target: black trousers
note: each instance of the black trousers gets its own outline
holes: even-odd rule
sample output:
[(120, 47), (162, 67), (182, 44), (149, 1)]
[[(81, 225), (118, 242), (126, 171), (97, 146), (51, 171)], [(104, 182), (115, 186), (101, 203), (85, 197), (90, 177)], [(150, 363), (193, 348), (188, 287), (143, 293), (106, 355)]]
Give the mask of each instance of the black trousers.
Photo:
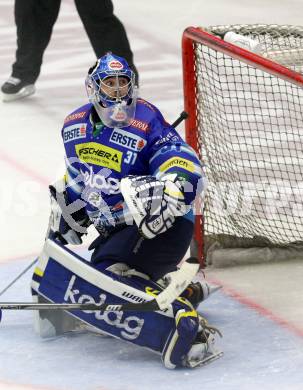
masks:
[(128, 226), (112, 235), (105, 241), (97, 238), (90, 248), (94, 248), (91, 259), (92, 263), (97, 264), (106, 261), (123, 262), (134, 268), (138, 271), (148, 274), (154, 280), (158, 279), (169, 272), (175, 271), (178, 264), (185, 255), (191, 241), (194, 227), (193, 223), (182, 217), (178, 217), (173, 226), (164, 233), (160, 234), (151, 240), (143, 239), (135, 225)]
[[(61, 0), (15, 0), (15, 21), (17, 28), (17, 42), (16, 61), (12, 67), (12, 76), (19, 78), (28, 83), (34, 83), (39, 75), (42, 62), (43, 54), (50, 40), (54, 24), (58, 16)], [(138, 72), (133, 64), (133, 56), (127, 36), (123, 25), (120, 21), (113, 13), (113, 5), (111, 0), (75, 0), (76, 7), (89, 38), (97, 58), (109, 51), (125, 58), (136, 73)]]

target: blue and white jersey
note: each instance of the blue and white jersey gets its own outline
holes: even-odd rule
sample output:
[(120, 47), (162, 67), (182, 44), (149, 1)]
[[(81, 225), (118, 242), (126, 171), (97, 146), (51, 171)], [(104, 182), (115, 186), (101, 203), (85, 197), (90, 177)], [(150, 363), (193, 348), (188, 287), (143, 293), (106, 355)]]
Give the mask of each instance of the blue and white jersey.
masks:
[(117, 221), (123, 208), (123, 199), (120, 189), (120, 180), (127, 175), (152, 175), (158, 178), (167, 173), (176, 173), (186, 184), (185, 200), (188, 205), (192, 203), (196, 196), (201, 191), (203, 174), (201, 165), (194, 150), (185, 143), (175, 129), (166, 122), (158, 109), (153, 105), (142, 99), (138, 99), (135, 117), (132, 121), (130, 126), (122, 128), (110, 128), (105, 126), (97, 116), (92, 104), (87, 104), (81, 107), (66, 117), (62, 131), (62, 136), (65, 148), (67, 160), (67, 168), (66, 179), (68, 200), (70, 203), (78, 199), (83, 199), (86, 203), (85, 209), (92, 222), (98, 227), (99, 220), (104, 222), (104, 218), (111, 219), (110, 214)]

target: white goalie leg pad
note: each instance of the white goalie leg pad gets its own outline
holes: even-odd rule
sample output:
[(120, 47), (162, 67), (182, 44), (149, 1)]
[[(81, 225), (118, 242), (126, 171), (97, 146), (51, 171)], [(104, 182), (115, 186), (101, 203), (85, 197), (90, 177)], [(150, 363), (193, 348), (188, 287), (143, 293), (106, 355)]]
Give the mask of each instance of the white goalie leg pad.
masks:
[[(121, 282), (116, 281), (113, 284), (113, 279), (109, 276), (97, 270), (86, 262), (84, 262), (82, 258), (76, 254), (72, 252), (67, 248), (52, 240), (48, 239), (45, 243), (42, 254), (39, 259), (39, 264), (41, 257), (42, 272), (43, 272), (50, 258), (55, 259), (55, 261), (70, 271), (70, 272), (83, 278), (88, 282), (97, 287), (127, 301), (133, 302), (131, 299), (125, 299), (124, 293), (125, 291), (125, 284)], [(149, 301), (154, 299), (154, 297), (143, 292), (138, 291), (135, 287), (127, 286), (129, 293), (142, 296), (143, 300)], [(124, 266), (123, 265), (124, 270), (128, 270), (130, 268)]]
[[(34, 330), (41, 338), (48, 338), (58, 336), (67, 332), (73, 331), (80, 328), (81, 321), (73, 317), (62, 310), (38, 310), (34, 312)], [(47, 246), (46, 244), (38, 258), (38, 262), (35, 268), (31, 283), (32, 293), (32, 300), (36, 303), (49, 303), (52, 302), (39, 294), (39, 286), (49, 259), (49, 255), (47, 251)]]
[[(144, 303), (158, 298), (164, 293), (158, 285), (135, 270), (130, 269), (123, 263), (113, 265), (109, 262), (104, 262), (97, 265), (92, 265), (63, 246), (52, 240), (46, 240), (43, 252), (40, 258), (33, 277), (32, 288), (35, 293), (51, 302), (62, 303), (68, 303), (119, 304), (126, 301), (136, 303)], [(197, 263), (185, 263), (183, 277), (178, 277), (178, 272), (174, 274), (168, 288), (168, 295), (164, 294), (163, 304), (168, 305), (167, 310), (150, 312), (138, 311), (127, 312), (117, 311), (101, 311), (81, 310), (63, 314), (81, 321), (104, 333), (149, 349), (161, 354), (166, 367), (171, 368), (184, 366), (184, 362), (196, 339), (199, 329), (199, 316), (187, 300), (179, 298), (169, 304), (173, 297), (185, 288), (196, 270)], [(42, 322), (44, 335), (53, 336), (59, 334), (60, 329), (66, 330), (65, 324), (59, 323), (51, 317)]]
[[(100, 263), (97, 268), (84, 260), (61, 245), (51, 240), (46, 240), (43, 252), (41, 255), (33, 277), (32, 286), (33, 292), (51, 302), (62, 303), (87, 303), (100, 304), (107, 303), (114, 304), (126, 302), (141, 303), (153, 300), (160, 291), (159, 286), (149, 280), (147, 276), (130, 268), (123, 263), (110, 266), (111, 262)], [(170, 333), (172, 328), (174, 315), (172, 305), (167, 310), (147, 313), (138, 311), (127, 312), (117, 311), (96, 311), (84, 310), (65, 313), (67, 316), (71, 316), (113, 336), (153, 350), (158, 353), (162, 353), (164, 341)], [(59, 333), (52, 321), (40, 323), (40, 334), (49, 337)]]

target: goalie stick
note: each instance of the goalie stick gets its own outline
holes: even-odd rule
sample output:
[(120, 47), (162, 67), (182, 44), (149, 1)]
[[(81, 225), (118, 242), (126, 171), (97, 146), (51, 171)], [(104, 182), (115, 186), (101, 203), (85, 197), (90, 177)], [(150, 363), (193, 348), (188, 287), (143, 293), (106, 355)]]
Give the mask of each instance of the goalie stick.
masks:
[(66, 310), (81, 310), (104, 311), (140, 311), (146, 312), (164, 310), (183, 292), (190, 283), (198, 271), (200, 265), (197, 258), (191, 257), (181, 265), (178, 271), (172, 274), (170, 284), (154, 299), (150, 301), (141, 303), (133, 303), (129, 302), (120, 304), (100, 304), (102, 305), (88, 303), (84, 304), (70, 303), (45, 303), (19, 302), (0, 302), (0, 310), (59, 310), (57, 309)]
[(16, 303), (12, 302), (4, 302), (0, 303), (0, 309), (3, 310), (61, 310), (79, 310), (102, 311), (150, 311), (159, 310), (159, 307), (152, 305), (146, 305), (155, 302), (153, 301), (140, 304), (131, 303), (121, 304), (102, 304), (102, 305), (86, 303), (82, 304), (72, 303), (42, 303), (20, 302)]
[(189, 115), (188, 114), (186, 111), (182, 111), (179, 116), (173, 123), (171, 126), (175, 128), (176, 127), (184, 120), (188, 118)]
[(0, 296), (2, 295), (24, 275), (28, 270), (32, 268), (33, 265), (37, 263), (38, 259), (37, 257), (36, 259), (31, 262), (23, 271), (8, 284), (5, 288), (0, 291)]

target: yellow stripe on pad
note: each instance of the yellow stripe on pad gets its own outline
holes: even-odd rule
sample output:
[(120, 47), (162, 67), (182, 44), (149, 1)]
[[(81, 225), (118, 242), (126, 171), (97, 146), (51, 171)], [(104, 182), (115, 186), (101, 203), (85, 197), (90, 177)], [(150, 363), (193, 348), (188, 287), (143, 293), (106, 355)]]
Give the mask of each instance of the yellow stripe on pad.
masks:
[(189, 312), (184, 311), (183, 313), (183, 311), (179, 312), (178, 313), (176, 320), (176, 324), (177, 326), (179, 322), (182, 317), (189, 317), (189, 316), (193, 317), (197, 317), (198, 315), (196, 311), (197, 310), (193, 310)]
[(174, 167), (179, 167), (190, 172), (194, 172), (195, 170), (194, 163), (191, 161), (184, 158), (178, 157), (173, 157), (163, 163), (159, 168), (160, 173), (161, 172), (165, 172), (171, 168)]
[(34, 275), (35, 274), (41, 277), (42, 277), (44, 273), (44, 271), (43, 271), (38, 267), (36, 267), (34, 271)]

